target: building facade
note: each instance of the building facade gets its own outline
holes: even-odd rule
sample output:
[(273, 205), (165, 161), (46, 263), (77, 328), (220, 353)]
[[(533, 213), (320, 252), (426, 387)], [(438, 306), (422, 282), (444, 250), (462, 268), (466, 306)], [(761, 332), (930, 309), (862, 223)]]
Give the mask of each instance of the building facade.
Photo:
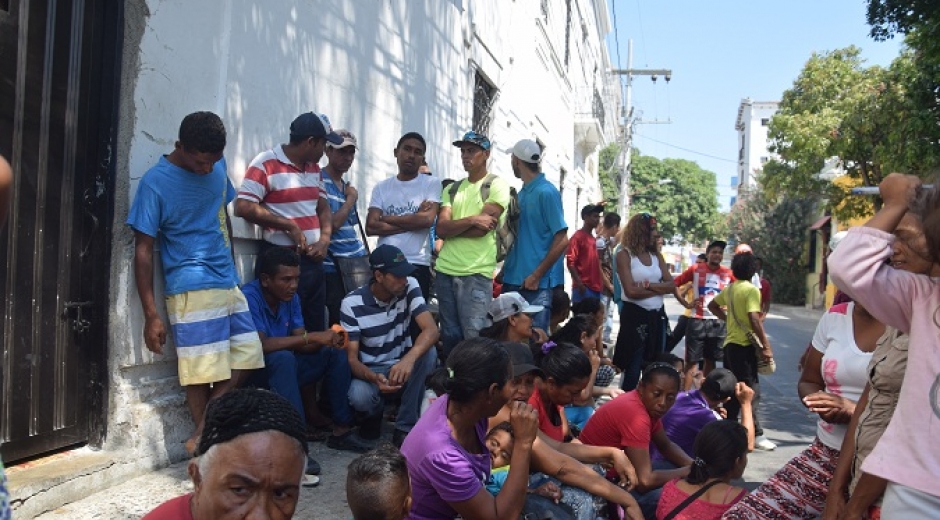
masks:
[(734, 129), (738, 130), (738, 152), (737, 181), (736, 188), (740, 197), (740, 190), (756, 187), (758, 177), (764, 166), (773, 156), (768, 147), (768, 126), (771, 118), (778, 111), (779, 103), (775, 101), (754, 101), (749, 98), (745, 98), (740, 103)]
[[(489, 170), (521, 186), (511, 173), (508, 149), (520, 138), (533, 138), (544, 146), (543, 168), (549, 180), (561, 188), (569, 229), (578, 229), (580, 206), (601, 199), (597, 170), (599, 148), (618, 138), (619, 91), (607, 73), (610, 65), (604, 38), (611, 29), (606, 0), (525, 1), (473, 0), (422, 1), (214, 0), (193, 3), (168, 0), (88, 0), (78, 3), (13, 0), (0, 4), (0, 151), (16, 169), (13, 217), (0, 238), (6, 261), (0, 280), (6, 299), (0, 338), (4, 358), (0, 388), (0, 451), (6, 460), (21, 460), (76, 447), (77, 474), (30, 484), (12, 481), (22, 516), (29, 516), (99, 488), (186, 457), (183, 444), (192, 427), (177, 378), (172, 343), (161, 357), (148, 352), (142, 338), (143, 319), (134, 282), (132, 233), (124, 223), (140, 177), (162, 155), (172, 151), (180, 120), (188, 113), (206, 109), (221, 115), (230, 136), (225, 154), (233, 184), (239, 185), (249, 161), (259, 152), (288, 140), (288, 125), (298, 114), (312, 110), (328, 114), (333, 124), (356, 133), (360, 148), (348, 178), (360, 191), (359, 214), (365, 214), (372, 185), (397, 172), (392, 151), (399, 136), (408, 131), (422, 132), (428, 143), (427, 160), (434, 174), (452, 179), (466, 176), (452, 142), (471, 128), (488, 133), (494, 144)], [(233, 219), (236, 257), (243, 280), (250, 278), (259, 230), (237, 218)]]

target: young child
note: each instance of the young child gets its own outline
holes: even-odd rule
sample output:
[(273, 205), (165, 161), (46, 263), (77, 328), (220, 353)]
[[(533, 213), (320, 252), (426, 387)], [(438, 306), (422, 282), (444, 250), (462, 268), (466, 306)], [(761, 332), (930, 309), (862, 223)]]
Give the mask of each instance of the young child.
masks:
[(401, 520), (408, 516), (412, 502), (410, 481), (405, 458), (397, 448), (389, 443), (383, 443), (376, 449), (362, 455), (353, 460), (348, 467), (346, 486), (347, 501), (353, 516), (354, 520)]
[[(493, 427), (487, 434), (485, 442), (491, 456), (492, 468), (490, 476), (486, 483), (486, 489), (495, 496), (499, 493), (509, 473), (509, 465), (512, 454), (514, 440), (512, 428), (509, 422), (502, 422)], [(546, 482), (533, 489), (529, 489), (528, 492), (548, 498), (558, 503), (562, 495), (560, 488), (554, 482)]]
[[(696, 457), (693, 461), (689, 475), (682, 479), (675, 479), (665, 484), (656, 511), (656, 519), (661, 520), (672, 514), (671, 518), (678, 520), (717, 520), (748, 492), (744, 489), (732, 486), (729, 481), (741, 477), (747, 463), (748, 440), (745, 428), (735, 421), (723, 420), (710, 423), (703, 428), (696, 437), (694, 447)], [(695, 496), (694, 500), (687, 503), (688, 498)]]

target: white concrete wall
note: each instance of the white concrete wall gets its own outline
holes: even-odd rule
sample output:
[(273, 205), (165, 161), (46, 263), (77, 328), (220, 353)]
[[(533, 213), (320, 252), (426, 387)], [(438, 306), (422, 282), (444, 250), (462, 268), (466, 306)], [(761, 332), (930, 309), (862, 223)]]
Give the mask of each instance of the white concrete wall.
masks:
[[(520, 138), (536, 137), (547, 145), (545, 167), (548, 178), (557, 184), (561, 167), (569, 173), (565, 192), (566, 216), (572, 231), (578, 227), (577, 207), (600, 197), (596, 174), (598, 147), (579, 150), (573, 140), (574, 98), (604, 74), (608, 65), (601, 32), (607, 21), (596, 18), (594, 8), (608, 9), (604, 0), (573, 1), (572, 52), (567, 69), (560, 75), (554, 55), (564, 52), (565, 3), (552, 1), (550, 22), (539, 27), (540, 3), (533, 0), (420, 0), (404, 2), (377, 0), (287, 0), (276, 2), (257, 0), (127, 0), (124, 56), (111, 300), (109, 425), (105, 449), (129, 451), (141, 465), (160, 465), (183, 456), (182, 443), (192, 430), (178, 386), (172, 344), (164, 357), (148, 353), (141, 338), (143, 321), (132, 275), (133, 236), (123, 224), (139, 179), (161, 154), (171, 152), (181, 118), (196, 110), (212, 110), (226, 123), (229, 139), (225, 154), (233, 182), (238, 186), (248, 162), (260, 151), (287, 140), (289, 123), (300, 113), (312, 110), (328, 114), (335, 127), (347, 128), (358, 136), (360, 148), (348, 178), (360, 189), (360, 210), (364, 215), (372, 185), (396, 172), (392, 151), (399, 136), (408, 131), (420, 131), (428, 141), (428, 162), (437, 175), (456, 178), (465, 176), (452, 142), (471, 126), (473, 75), (478, 68), (501, 90), (489, 136), (495, 143), (490, 169), (519, 185), (512, 175), (506, 150)], [(242, 273), (250, 272), (256, 229), (235, 218), (236, 247)], [(609, 107), (608, 126), (614, 126), (619, 105)], [(582, 198), (575, 200), (575, 184), (581, 188)]]
[(738, 145), (741, 146), (743, 139), (743, 157), (739, 159), (738, 172), (738, 186), (756, 187), (756, 173), (763, 169), (762, 157), (769, 159), (775, 156), (768, 150), (768, 126), (762, 124), (763, 120), (772, 118), (777, 111), (779, 103), (775, 102), (756, 102), (746, 98), (741, 103), (736, 127), (738, 131)]

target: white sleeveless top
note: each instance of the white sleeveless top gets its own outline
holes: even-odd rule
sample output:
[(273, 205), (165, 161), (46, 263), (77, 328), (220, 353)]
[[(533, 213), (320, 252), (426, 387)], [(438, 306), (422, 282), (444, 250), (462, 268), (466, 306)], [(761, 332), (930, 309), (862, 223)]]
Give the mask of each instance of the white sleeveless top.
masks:
[[(641, 283), (647, 281), (651, 283), (659, 283), (662, 279), (662, 273), (659, 262), (657, 257), (651, 255), (652, 265), (648, 266), (643, 264), (637, 257), (633, 257), (629, 252), (624, 251), (630, 258), (630, 267), (634, 283)], [(622, 283), (622, 300), (635, 304), (647, 310), (656, 310), (661, 308), (664, 303), (664, 299), (662, 295), (657, 295), (642, 299), (634, 299), (627, 297), (625, 289)]]

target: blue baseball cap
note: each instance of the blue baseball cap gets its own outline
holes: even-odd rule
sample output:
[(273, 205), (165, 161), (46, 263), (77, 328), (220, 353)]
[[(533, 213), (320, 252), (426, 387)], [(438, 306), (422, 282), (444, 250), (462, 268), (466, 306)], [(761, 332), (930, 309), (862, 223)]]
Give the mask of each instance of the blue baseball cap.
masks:
[(416, 267), (410, 264), (400, 249), (394, 246), (387, 244), (383, 244), (378, 247), (370, 254), (369, 258), (370, 266), (373, 271), (378, 270), (384, 273), (391, 273), (397, 276), (407, 276), (413, 273)]
[(342, 145), (345, 139), (333, 130), (328, 117), (323, 114), (317, 114), (313, 112), (309, 112), (300, 115), (290, 124), (290, 133), (292, 136), (307, 137), (323, 137), (330, 143), (337, 145)]
[(472, 130), (470, 130), (464, 134), (462, 138), (452, 143), (455, 147), (459, 147), (465, 144), (472, 144), (481, 147), (485, 152), (491, 149), (491, 142), (487, 137)]

